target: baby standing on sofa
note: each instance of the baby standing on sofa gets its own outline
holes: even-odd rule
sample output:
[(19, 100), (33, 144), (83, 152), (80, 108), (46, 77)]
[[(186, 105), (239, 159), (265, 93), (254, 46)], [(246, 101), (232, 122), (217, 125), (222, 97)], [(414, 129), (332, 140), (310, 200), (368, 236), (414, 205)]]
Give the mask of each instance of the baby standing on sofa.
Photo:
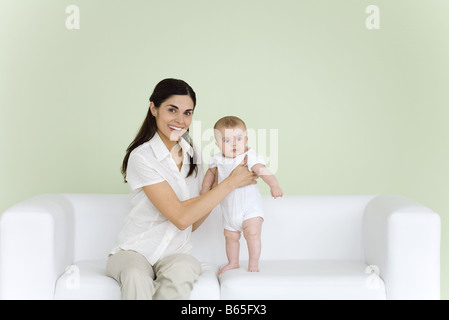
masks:
[[(242, 231), (247, 242), (249, 255), (248, 272), (259, 272), (258, 264), (261, 251), (261, 231), (263, 220), (263, 212), (262, 199), (258, 188), (255, 184), (233, 190), (220, 204), (223, 214), (224, 233), (226, 241), (226, 252), (229, 263), (219, 270), (219, 274), (231, 269), (239, 268), (239, 242)], [(259, 176), (270, 186), (271, 194), (274, 198), (282, 197), (283, 193), (275, 176), (266, 168), (264, 159), (253, 150), (247, 147), (247, 130), (244, 121), (234, 116), (227, 116), (218, 120), (214, 127), (215, 141), (221, 152), (210, 158), (209, 168), (204, 177), (201, 194), (208, 192), (214, 183), (216, 174), (218, 170), (218, 183), (224, 180), (236, 166), (245, 161), (248, 168)]]

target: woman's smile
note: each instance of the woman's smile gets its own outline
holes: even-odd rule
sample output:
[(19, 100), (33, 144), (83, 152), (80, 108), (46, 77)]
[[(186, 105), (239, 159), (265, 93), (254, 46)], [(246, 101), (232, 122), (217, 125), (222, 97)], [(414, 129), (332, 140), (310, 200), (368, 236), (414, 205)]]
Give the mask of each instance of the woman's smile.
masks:
[(171, 125), (168, 125), (169, 128), (173, 131), (181, 131), (183, 128)]

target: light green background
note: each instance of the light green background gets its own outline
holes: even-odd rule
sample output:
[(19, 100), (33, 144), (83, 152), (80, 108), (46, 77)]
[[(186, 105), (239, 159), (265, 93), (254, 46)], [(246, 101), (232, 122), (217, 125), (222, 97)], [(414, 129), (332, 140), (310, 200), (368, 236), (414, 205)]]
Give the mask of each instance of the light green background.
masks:
[[(449, 1), (313, 0), (188, 0), (129, 1), (107, 0), (0, 0), (0, 211), (35, 194), (57, 192), (126, 193), (129, 187), (123, 183), (119, 170), (125, 149), (134, 137), (147, 111), (149, 95), (157, 82), (166, 77), (182, 78), (192, 85), (199, 97), (194, 120), (201, 121), (201, 133), (205, 132), (220, 116), (232, 114), (242, 117), (251, 129), (278, 129), (278, 178), (286, 194), (366, 194), (389, 193), (403, 195), (428, 206), (442, 215), (442, 299), (449, 299), (448, 271), (449, 183)], [(366, 7), (371, 4), (380, 7), (380, 30), (369, 30), (365, 27)], [(80, 30), (66, 30), (66, 6), (73, 4), (80, 7)], [(269, 191), (261, 182), (260, 187), (265, 194)]]

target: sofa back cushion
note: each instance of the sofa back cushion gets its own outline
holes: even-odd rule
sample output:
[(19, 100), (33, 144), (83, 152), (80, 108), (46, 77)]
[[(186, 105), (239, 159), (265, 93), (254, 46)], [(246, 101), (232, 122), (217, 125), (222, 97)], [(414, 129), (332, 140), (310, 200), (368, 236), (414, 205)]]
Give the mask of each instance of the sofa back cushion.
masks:
[(263, 258), (269, 260), (274, 259), (291, 260), (289, 259), (314, 260), (363, 260), (362, 227), (362, 220), (365, 207), (374, 196), (364, 195), (346, 195), (324, 196), (319, 195), (315, 196), (291, 196), (280, 199), (265, 198), (266, 217), (263, 228)]
[[(263, 196), (265, 215), (262, 231), (262, 247), (261, 260), (363, 260), (362, 229), (362, 218), (365, 206), (375, 196), (369, 195), (345, 195), (325, 196), (321, 195), (309, 196), (289, 195), (276, 199), (266, 195)], [(218, 206), (199, 229), (192, 234), (194, 255), (200, 260), (210, 260), (220, 264), (226, 262), (225, 244), (221, 219), (221, 213)], [(248, 260), (248, 250), (243, 234), (240, 241), (240, 260)]]
[[(362, 231), (362, 217), (365, 206), (375, 196), (367, 195), (304, 196), (288, 195), (276, 200), (266, 194), (263, 198), (265, 211), (265, 219), (262, 231), (262, 250), (261, 259), (268, 260), (314, 260), (318, 259), (327, 260), (363, 260)], [(65, 194), (73, 206), (75, 226), (74, 260), (106, 260), (109, 252), (112, 248), (122, 224), (123, 219), (130, 210), (129, 195), (125, 194)], [(224, 263), (226, 259), (221, 213), (218, 205), (200, 228), (192, 234), (193, 254), (201, 261), (205, 262)], [(240, 256), (243, 261), (248, 258), (246, 242), (242, 234)]]
[(74, 261), (87, 260), (106, 260), (114, 244), (121, 227), (124, 218), (130, 209), (130, 196), (127, 194), (67, 194), (65, 195), (72, 204), (74, 215)]

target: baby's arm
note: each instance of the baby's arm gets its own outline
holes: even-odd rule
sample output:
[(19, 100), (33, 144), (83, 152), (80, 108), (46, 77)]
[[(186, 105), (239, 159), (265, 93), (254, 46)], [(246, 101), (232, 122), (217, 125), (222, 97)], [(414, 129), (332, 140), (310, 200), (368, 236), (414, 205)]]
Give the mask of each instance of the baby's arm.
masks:
[(208, 169), (203, 180), (202, 188), (200, 192), (200, 196), (201, 195), (209, 191), (216, 183), (216, 176), (217, 168), (215, 167), (213, 168)]
[(252, 171), (262, 178), (263, 181), (267, 183), (270, 187), (271, 194), (274, 198), (281, 197), (283, 196), (283, 192), (279, 185), (278, 181), (274, 174), (269, 171), (266, 167), (265, 165), (259, 163), (254, 165), (251, 169)]

